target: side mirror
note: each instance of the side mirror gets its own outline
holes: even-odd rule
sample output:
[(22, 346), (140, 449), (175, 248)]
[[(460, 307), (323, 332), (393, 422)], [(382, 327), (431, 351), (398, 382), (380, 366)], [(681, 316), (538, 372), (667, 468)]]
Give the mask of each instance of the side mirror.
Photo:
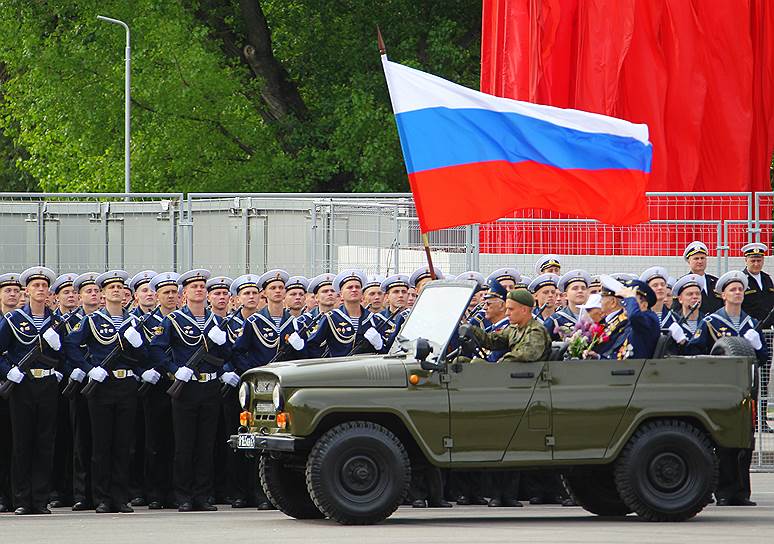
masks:
[(433, 351), (429, 341), (421, 337), (416, 340), (415, 350), (414, 357), (421, 362), (425, 362), (427, 358)]

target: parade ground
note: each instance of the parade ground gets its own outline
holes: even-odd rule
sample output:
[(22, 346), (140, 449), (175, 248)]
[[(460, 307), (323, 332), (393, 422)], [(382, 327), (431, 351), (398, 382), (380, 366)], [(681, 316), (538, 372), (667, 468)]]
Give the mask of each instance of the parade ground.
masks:
[(758, 502), (758, 507), (708, 507), (693, 520), (681, 523), (646, 523), (631, 515), (622, 519), (602, 518), (589, 514), (580, 508), (565, 508), (555, 505), (516, 508), (460, 507), (424, 510), (402, 507), (381, 525), (360, 527), (341, 526), (329, 521), (302, 521), (291, 519), (276, 511), (267, 512), (221, 506), (218, 512), (181, 514), (172, 510), (150, 511), (138, 507), (134, 514), (96, 515), (92, 512), (73, 512), (68, 509), (55, 509), (52, 515), (18, 517), (11, 515), (0, 515), (0, 530), (4, 543), (76, 543), (108, 542), (112, 544), (154, 542), (184, 542), (188, 543), (237, 542), (336, 544), (418, 543), (500, 543), (531, 542), (659, 544), (686, 542), (719, 543), (767, 541), (774, 528), (774, 473), (752, 473), (753, 500)]

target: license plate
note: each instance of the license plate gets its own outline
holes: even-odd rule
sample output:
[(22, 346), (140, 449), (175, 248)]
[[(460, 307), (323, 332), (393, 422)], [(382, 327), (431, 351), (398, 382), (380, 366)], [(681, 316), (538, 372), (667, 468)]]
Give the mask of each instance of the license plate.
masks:
[(240, 449), (254, 449), (256, 441), (254, 435), (250, 434), (238, 434), (238, 442), (237, 447)]
[(256, 402), (253, 408), (255, 412), (264, 413), (275, 412), (274, 407), (272, 403), (268, 403)]

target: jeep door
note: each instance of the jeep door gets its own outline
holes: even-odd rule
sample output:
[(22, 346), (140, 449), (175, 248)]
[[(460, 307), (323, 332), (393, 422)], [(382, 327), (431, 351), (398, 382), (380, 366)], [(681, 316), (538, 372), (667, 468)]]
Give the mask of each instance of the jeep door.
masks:
[(633, 360), (582, 360), (548, 361), (548, 369), (552, 406), (551, 412), (554, 449), (553, 459), (591, 459), (602, 458), (611, 439), (632, 397), (636, 383), (646, 360)]
[[(523, 420), (545, 363), (502, 362), (498, 363), (466, 363), (452, 366), (449, 372), (450, 425), (452, 442), (451, 457), (453, 463), (499, 461), (503, 458), (506, 448)], [(460, 372), (454, 372), (455, 366)]]

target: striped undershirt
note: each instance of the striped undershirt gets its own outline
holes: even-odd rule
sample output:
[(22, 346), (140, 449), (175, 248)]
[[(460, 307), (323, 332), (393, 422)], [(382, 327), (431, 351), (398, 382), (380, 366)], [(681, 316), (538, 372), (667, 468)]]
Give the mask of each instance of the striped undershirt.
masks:
[(741, 314), (735, 316), (729, 315), (729, 318), (735, 329), (736, 329), (738, 332), (741, 321)]
[(355, 335), (357, 335), (359, 327), (359, 319), (355, 319), (352, 323), (353, 330)]
[(205, 327), (206, 316), (194, 316), (194, 318), (196, 322), (200, 329), (201, 330), (203, 331)]
[(116, 329), (120, 328), (124, 320), (122, 315), (111, 315), (111, 320), (113, 324)]
[(280, 315), (278, 316), (271, 316), (271, 318), (273, 321), (275, 325), (275, 327), (279, 328), (281, 323), (282, 317), (284, 316)]
[(36, 327), (37, 331), (41, 329), (45, 320), (45, 315), (34, 315), (34, 314), (31, 316), (33, 324)]

